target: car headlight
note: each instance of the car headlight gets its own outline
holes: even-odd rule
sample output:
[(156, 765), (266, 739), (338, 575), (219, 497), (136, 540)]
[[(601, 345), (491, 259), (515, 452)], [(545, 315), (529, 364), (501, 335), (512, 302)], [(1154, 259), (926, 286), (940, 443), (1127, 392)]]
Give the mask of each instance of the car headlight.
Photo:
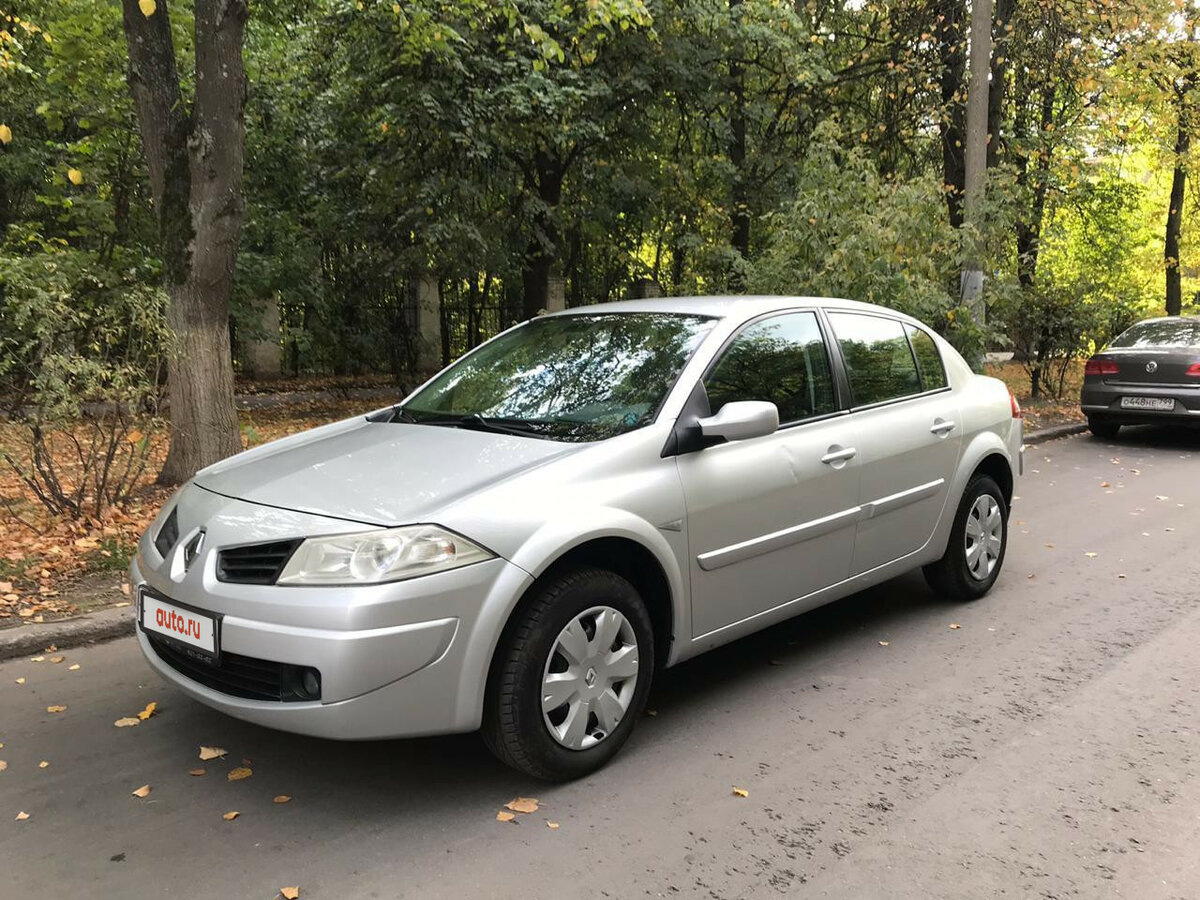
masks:
[(282, 585), (335, 585), (374, 584), (410, 578), (463, 566), (493, 558), (494, 554), (455, 533), (429, 524), (305, 539), (289, 560), (275, 583)]

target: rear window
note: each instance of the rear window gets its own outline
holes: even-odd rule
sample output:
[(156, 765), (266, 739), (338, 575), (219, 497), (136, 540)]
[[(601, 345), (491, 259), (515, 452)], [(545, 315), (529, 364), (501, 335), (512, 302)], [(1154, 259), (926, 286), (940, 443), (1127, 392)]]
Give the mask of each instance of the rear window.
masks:
[(923, 389), (927, 391), (947, 387), (947, 380), (942, 360), (934, 339), (924, 330), (906, 324), (905, 329), (916, 357)]
[(1171, 319), (1144, 322), (1134, 325), (1112, 341), (1110, 346), (1115, 349), (1121, 349), (1151, 347), (1200, 347), (1200, 322), (1190, 319)]
[(863, 406), (921, 393), (920, 379), (910, 343), (901, 323), (897, 320), (862, 314), (831, 312), (829, 316), (844, 360), (855, 406)]

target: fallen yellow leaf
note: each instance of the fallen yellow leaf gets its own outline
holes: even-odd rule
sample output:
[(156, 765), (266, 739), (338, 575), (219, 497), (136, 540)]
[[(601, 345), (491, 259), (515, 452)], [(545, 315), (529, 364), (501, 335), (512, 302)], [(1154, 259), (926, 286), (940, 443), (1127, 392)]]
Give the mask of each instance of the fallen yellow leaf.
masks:
[(0, 759), (0, 772), (5, 771), (8, 765), (6, 761)]
[(1111, 486), (1109, 482), (1105, 481), (1100, 483), (1100, 487), (1105, 488), (1107, 488)]
[(957, 623), (950, 623), (948, 627), (951, 629), (955, 629), (956, 630), (961, 628), (961, 625)]
[(16, 679), (15, 678), (15, 683), (19, 685), (23, 685), (27, 682), (26, 681), (25, 677), (20, 677)]
[(50, 659), (51, 663), (56, 664), (62, 663), (65, 657), (61, 656), (55, 656)]
[(1085, 556), (1089, 558), (1096, 558), (1098, 554), (1095, 552), (1087, 552), (1086, 551)]
[(141, 711), (137, 714), (139, 719), (143, 721), (146, 720), (155, 714), (157, 703), (152, 701)]
[(890, 642), (882, 640), (878, 642), (879, 646), (884, 647), (890, 646)]
[(39, 768), (44, 769), (50, 766), (49, 762), (45, 760), (39, 761)]
[(217, 747), (201, 746), (199, 749), (199, 759), (203, 761), (224, 757), (227, 753), (225, 749)]
[(292, 798), (288, 795), (278, 795), (273, 798), (273, 802), (276, 804), (282, 804), (290, 802)]
[(141, 431), (135, 429), (127, 434), (126, 439), (128, 443), (136, 444), (143, 439), (144, 435)]
[(41, 662), (45, 660), (44, 656), (38, 655), (40, 656), (31, 657), (30, 662)]
[(252, 769), (245, 767), (238, 767), (229, 771), (227, 778), (230, 781), (242, 780), (252, 776)]
[(745, 789), (734, 787), (733, 790), (733, 794), (738, 797), (744, 798), (748, 797), (748, 791)]
[(237, 818), (241, 813), (237, 811), (230, 811), (223, 814), (223, 819), (227, 821), (231, 821)]
[(298, 886), (292, 886), (290, 887), (284, 887), (280, 888), (280, 893), (285, 900), (297, 900), (300, 894), (300, 890)]
[(47, 713), (60, 713), (66, 711), (67, 707), (64, 705), (51, 705), (46, 708)]
[(15, 818), (16, 821), (24, 821), (30, 818), (30, 814), (23, 811), (20, 811)]
[(7, 594), (13, 592), (13, 586), (11, 582), (4, 581), (0, 581), (0, 594)]
[(552, 830), (556, 830), (560, 828), (559, 823), (550, 821), (546, 822), (548, 828)]
[(514, 821), (516, 817), (514, 813), (501, 810), (496, 815), (496, 820), (500, 822), (510, 822)]
[(506, 804), (506, 808), (515, 812), (526, 814), (533, 813), (539, 808), (537, 799), (533, 798), (518, 797)]
[(147, 784), (140, 787), (132, 792), (132, 795), (139, 798), (146, 798), (151, 792), (151, 787)]
[(153, 15), (156, 10), (156, 0), (139, 0), (138, 6), (143, 15), (148, 18)]
[(80, 664), (75, 663), (68, 667), (69, 671), (76, 671), (80, 669), (81, 668)]
[(202, 776), (206, 774), (206, 770), (203, 768), (195, 768), (188, 771), (189, 776)]
[(134, 717), (122, 717), (114, 722), (114, 726), (120, 728), (136, 726), (140, 725), (141, 719)]

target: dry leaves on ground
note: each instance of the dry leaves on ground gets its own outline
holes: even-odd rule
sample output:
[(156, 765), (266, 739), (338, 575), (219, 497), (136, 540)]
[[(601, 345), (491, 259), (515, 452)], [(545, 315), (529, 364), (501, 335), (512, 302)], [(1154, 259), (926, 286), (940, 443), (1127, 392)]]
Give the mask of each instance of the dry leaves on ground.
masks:
[(7, 762), (3, 760), (0, 760), (0, 773), (6, 770), (8, 766)]
[(17, 685), (23, 685), (27, 682), (25, 677), (20, 677), (14, 680)]
[(195, 768), (188, 771), (188, 775), (196, 777), (203, 776), (206, 774), (206, 770), (203, 768)]
[(146, 798), (151, 792), (151, 786), (146, 784), (131, 792), (133, 796), (140, 798)]
[(235, 819), (240, 816), (240, 812), (235, 810), (224, 813), (222, 818), (226, 821), (231, 821)]
[(950, 623), (948, 627), (955, 630), (959, 629), (963, 626), (957, 623)]
[(288, 887), (282, 887), (279, 891), (284, 900), (297, 900), (300, 894), (300, 888), (297, 886), (292, 886)]
[(497, 812), (496, 816), (496, 820), (503, 823), (512, 822), (516, 819), (516, 814), (502, 810)]
[(16, 821), (24, 821), (30, 818), (30, 814), (24, 811), (20, 811), (15, 818)]
[(144, 721), (148, 719), (155, 714), (157, 707), (157, 703), (152, 701), (141, 711), (137, 715), (138, 719)]
[(288, 795), (278, 795), (273, 798), (273, 803), (278, 804), (284, 804), (290, 802), (292, 798)]
[(748, 790), (737, 787), (732, 788), (732, 794), (740, 798), (748, 798)]
[(539, 807), (538, 800), (533, 798), (518, 797), (506, 804), (506, 808), (518, 813), (529, 814), (537, 811)]
[(51, 705), (46, 708), (47, 713), (58, 713), (65, 712), (67, 708), (65, 705)]
[(878, 641), (879, 646), (884, 647), (886, 647), (890, 645), (890, 641), (879, 640), (881, 641)]
[(199, 751), (199, 760), (206, 761), (218, 758), (223, 758), (228, 752), (223, 748), (210, 746), (200, 746)]
[(251, 769), (247, 767), (238, 767), (231, 770), (230, 771), (227, 776), (227, 780), (232, 781), (242, 780), (250, 777), (253, 773)]
[(49, 767), (50, 765), (49, 761), (43, 760), (38, 763), (39, 768), (44, 769)]
[(559, 823), (551, 821), (547, 821), (546, 824), (548, 828), (552, 830), (556, 830), (560, 827)]
[(142, 720), (136, 717), (122, 717), (114, 722), (114, 726), (120, 728), (138, 726)]
[(80, 664), (75, 663), (68, 667), (68, 671), (76, 671), (81, 668)]

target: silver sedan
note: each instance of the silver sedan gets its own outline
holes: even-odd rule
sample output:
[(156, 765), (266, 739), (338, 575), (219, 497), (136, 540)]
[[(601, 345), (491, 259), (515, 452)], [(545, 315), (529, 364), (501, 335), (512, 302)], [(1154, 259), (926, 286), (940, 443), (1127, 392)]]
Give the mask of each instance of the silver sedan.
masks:
[(618, 752), (643, 710), (655, 671), (919, 566), (936, 592), (952, 600), (978, 599), (992, 587), (1004, 562), (1009, 508), (1021, 455), (1021, 412), (1002, 382), (973, 374), (954, 349), (918, 321), (880, 307), (821, 298), (713, 298), (638, 301), (586, 307), (534, 318), (478, 347), (397, 405), (255, 448), (200, 472), (174, 496), (141, 541), (131, 572), (137, 589), (138, 640), (151, 666), (187, 694), (232, 716), (285, 730), (342, 740), (480, 730), (501, 760), (537, 777), (566, 780), (594, 770)]

